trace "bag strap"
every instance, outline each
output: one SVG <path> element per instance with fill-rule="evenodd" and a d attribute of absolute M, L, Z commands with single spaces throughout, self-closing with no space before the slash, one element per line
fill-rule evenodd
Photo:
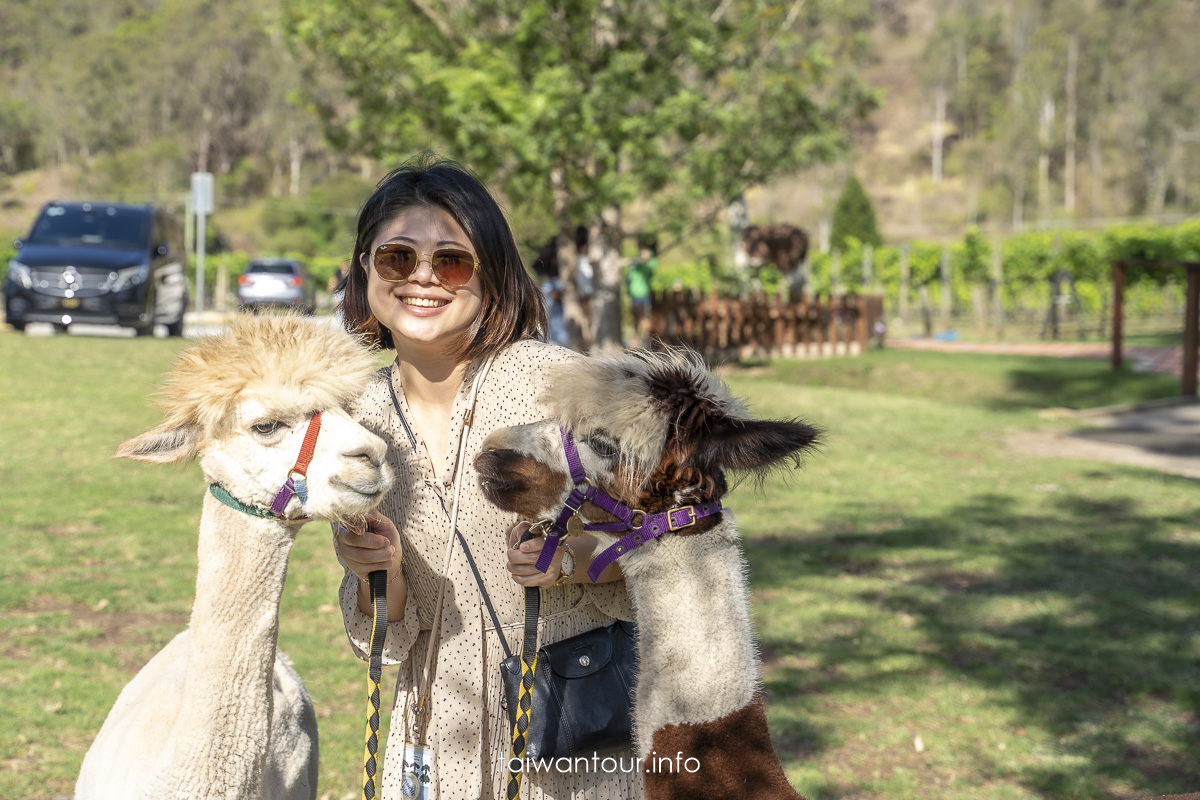
<path fill-rule="evenodd" d="M 456 527 L 455 535 L 463 550 L 468 564 L 475 579 L 490 618 L 499 639 L 505 657 L 509 658 L 512 654 L 506 638 L 504 634 L 497 614 L 484 585 L 481 575 L 465 539 Z"/>
<path fill-rule="evenodd" d="M 508 764 L 510 769 L 506 790 L 506 800 L 518 800 L 523 769 L 512 769 L 522 764 L 528 741 L 528 734 L 531 724 L 532 698 L 535 673 L 538 658 L 537 645 L 537 627 L 540 608 L 540 589 L 536 587 L 525 587 L 525 608 L 524 635 L 521 656 L 521 679 L 514 719 L 512 748 Z M 530 529 L 522 533 L 521 542 L 529 540 L 533 535 Z"/>

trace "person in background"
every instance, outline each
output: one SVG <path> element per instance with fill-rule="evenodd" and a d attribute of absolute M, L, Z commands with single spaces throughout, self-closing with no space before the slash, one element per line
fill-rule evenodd
<path fill-rule="evenodd" d="M 568 336 L 564 313 L 562 283 L 559 274 L 557 250 L 557 237 L 552 237 L 538 253 L 533 265 L 533 271 L 540 281 L 540 286 L 546 306 L 548 318 L 548 326 L 547 337 L 550 342 L 563 346 L 568 346 Z"/>
<path fill-rule="evenodd" d="M 646 346 L 649 331 L 649 318 L 652 280 L 657 267 L 657 244 L 653 237 L 643 236 L 638 239 L 638 257 L 628 265 L 626 276 L 636 340 L 635 346 Z"/>

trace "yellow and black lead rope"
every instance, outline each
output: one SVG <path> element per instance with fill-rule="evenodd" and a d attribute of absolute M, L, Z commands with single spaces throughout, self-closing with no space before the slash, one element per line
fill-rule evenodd
<path fill-rule="evenodd" d="M 370 643 L 369 666 L 369 705 L 365 741 L 363 789 L 362 794 L 364 800 L 373 800 L 379 795 L 378 764 L 378 742 L 380 715 L 380 684 L 382 673 L 382 656 L 387 628 L 386 571 L 380 570 L 368 575 L 373 612 L 373 622 Z"/>
<path fill-rule="evenodd" d="M 506 800 L 517 800 L 523 771 L 520 767 L 524 759 L 531 721 L 532 695 L 537 658 L 537 625 L 540 608 L 540 590 L 536 587 L 525 587 L 525 610 L 524 635 L 521 653 L 522 674 L 514 723 L 512 750 L 509 763 L 510 772 L 506 790 Z M 532 538 L 533 534 L 528 530 L 520 537 L 522 542 Z"/>

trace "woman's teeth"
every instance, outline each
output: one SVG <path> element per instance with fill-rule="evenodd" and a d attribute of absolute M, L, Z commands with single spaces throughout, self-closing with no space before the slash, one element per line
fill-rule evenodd
<path fill-rule="evenodd" d="M 448 301 L 431 298 L 409 297 L 404 297 L 401 301 L 408 305 L 426 308 L 434 308 L 446 305 Z"/>

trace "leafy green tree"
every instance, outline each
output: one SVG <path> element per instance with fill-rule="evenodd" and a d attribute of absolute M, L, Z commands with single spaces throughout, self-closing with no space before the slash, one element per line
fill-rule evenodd
<path fill-rule="evenodd" d="M 431 145 L 471 165 L 519 205 L 538 199 L 553 210 L 559 232 L 568 318 L 578 345 L 585 326 L 574 298 L 572 231 L 582 222 L 591 232 L 589 250 L 598 268 L 596 346 L 619 345 L 619 285 L 623 211 L 635 201 L 649 201 L 647 226 L 660 231 L 660 249 L 707 217 L 710 222 L 739 190 L 842 152 L 854 123 L 875 101 L 860 85 L 852 68 L 864 55 L 869 15 L 846 12 L 847 4 L 730 0 L 719 5 L 691 0 L 634 3 L 594 0 L 562 4 L 499 0 L 479 4 L 420 0 L 356 4 L 352 13 L 334 0 L 285 0 L 285 27 L 292 40 L 341 72 L 358 113 L 334 120 L 335 140 L 380 159 L 395 160 Z"/>
<path fill-rule="evenodd" d="M 879 232 L 873 206 L 861 184 L 855 176 L 851 175 L 846 181 L 834 209 L 831 227 L 831 247 L 835 250 L 845 250 L 851 237 L 864 245 L 868 244 L 876 246 L 882 245 L 882 238 Z"/>

